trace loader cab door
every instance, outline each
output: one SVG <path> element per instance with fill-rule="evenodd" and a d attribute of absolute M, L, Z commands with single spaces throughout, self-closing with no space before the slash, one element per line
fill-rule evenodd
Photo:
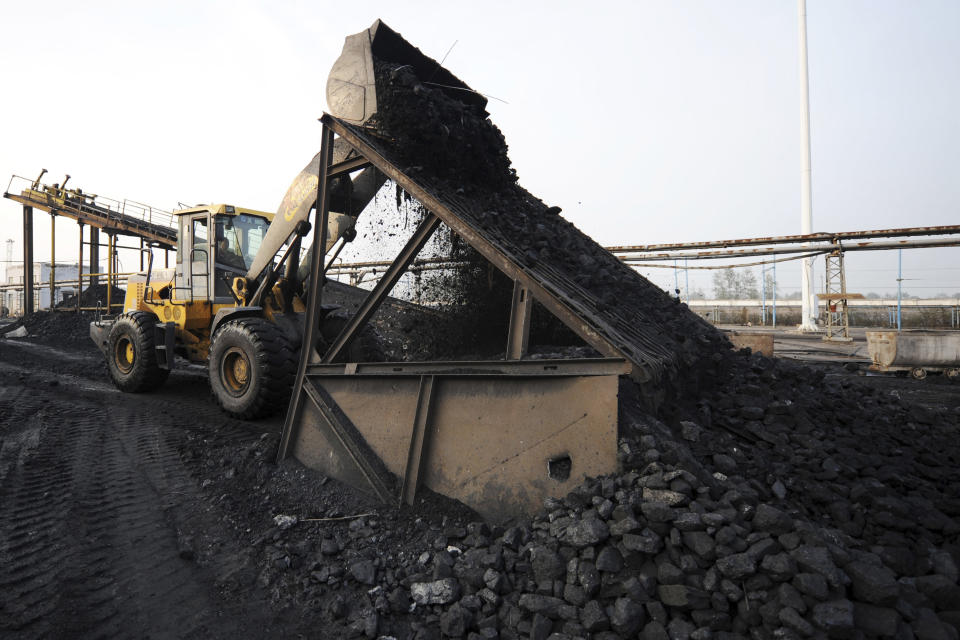
<path fill-rule="evenodd" d="M 234 303 L 230 290 L 234 278 L 246 275 L 258 252 L 269 225 L 267 218 L 247 213 L 239 213 L 235 215 L 222 214 L 215 217 L 214 284 L 215 302 Z"/>
<path fill-rule="evenodd" d="M 207 301 L 211 300 L 213 288 L 212 252 L 210 246 L 210 216 L 208 211 L 194 214 L 180 216 L 180 228 L 177 257 L 176 278 L 176 298 L 182 300 Z"/>
<path fill-rule="evenodd" d="M 215 239 L 214 248 L 214 283 L 215 303 L 230 303 L 235 301 L 230 292 L 233 279 L 246 274 L 248 266 L 243 252 L 245 237 L 243 225 L 235 223 L 235 216 L 227 215 L 219 215 L 214 218 Z"/>

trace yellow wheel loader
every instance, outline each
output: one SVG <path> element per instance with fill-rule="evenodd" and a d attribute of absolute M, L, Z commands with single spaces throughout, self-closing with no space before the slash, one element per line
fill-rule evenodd
<path fill-rule="evenodd" d="M 301 238 L 311 229 L 307 219 L 316 202 L 320 159 L 318 154 L 292 182 L 276 214 L 224 204 L 199 206 L 175 212 L 177 227 L 176 269 L 152 270 L 129 278 L 123 313 L 116 317 L 106 316 L 90 324 L 90 334 L 105 356 L 111 377 L 118 388 L 129 393 L 152 390 L 163 384 L 174 364 L 174 354 L 208 365 L 211 389 L 218 403 L 228 414 L 243 418 L 258 418 L 281 408 L 287 402 L 295 373 L 304 329 L 304 281 L 324 274 L 309 274 L 312 257 L 309 251 L 300 265 Z M 328 76 L 327 97 L 332 114 L 357 125 L 375 129 L 378 109 L 373 61 L 379 59 L 414 66 L 451 91 L 472 93 L 467 86 L 378 20 L 369 29 L 346 38 L 344 49 Z M 355 219 L 384 183 L 387 177 L 371 166 L 351 178 L 346 173 L 331 184 L 325 253 L 353 239 Z M 326 308 L 318 333 L 323 341 L 337 336 L 348 320 Z M 333 148 L 333 163 L 348 163 L 357 153 L 338 139 Z M 360 359 L 356 344 L 347 359 Z"/>
<path fill-rule="evenodd" d="M 317 157 L 295 179 L 276 214 L 226 204 L 203 205 L 174 212 L 177 228 L 176 268 L 154 270 L 151 263 L 146 272 L 129 277 L 122 315 L 106 316 L 90 324 L 90 335 L 104 354 L 110 375 L 117 388 L 127 392 L 147 392 L 164 384 L 177 354 L 193 362 L 207 362 L 212 393 L 225 412 L 247 420 L 270 414 L 286 404 L 295 374 L 304 326 L 304 282 L 308 277 L 309 258 L 300 266 L 301 239 L 311 228 L 305 219 L 316 201 Z M 327 231 L 327 252 L 353 239 L 355 218 L 386 180 L 376 169 L 366 169 L 356 178 L 343 177 L 331 197 L 331 213 Z M 328 305 L 320 336 L 336 335 L 347 320 Z M 350 158 L 344 146 L 333 151 L 342 161 Z M 360 343 L 348 357 L 360 359 L 358 349 L 370 349 Z"/>

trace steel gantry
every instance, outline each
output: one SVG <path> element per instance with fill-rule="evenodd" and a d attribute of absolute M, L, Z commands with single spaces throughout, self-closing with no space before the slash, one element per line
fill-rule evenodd
<path fill-rule="evenodd" d="M 81 295 L 86 276 L 91 287 L 98 285 L 100 277 L 107 277 L 107 310 L 123 304 L 112 300 L 112 291 L 119 275 L 117 252 L 119 248 L 137 249 L 137 247 L 123 247 L 117 243 L 118 236 L 123 235 L 139 238 L 141 257 L 146 247 L 165 249 L 165 264 L 169 263 L 168 251 L 176 247 L 176 231 L 173 217 L 170 212 L 129 200 L 118 201 L 66 187 L 71 175 L 67 174 L 62 183 L 45 184 L 41 181 L 47 172 L 44 168 L 37 178 L 32 180 L 13 175 L 3 196 L 21 204 L 23 208 L 23 223 L 24 315 L 30 314 L 35 309 L 33 209 L 47 212 L 51 217 L 51 267 L 48 283 L 52 308 L 55 304 L 56 272 L 56 251 L 55 232 L 57 216 L 76 220 L 79 228 L 79 247 L 76 280 L 61 280 L 59 284 L 77 284 L 77 311 L 81 310 Z M 100 273 L 100 231 L 107 234 L 107 271 Z M 88 271 L 84 273 L 83 254 L 85 245 L 89 247 Z M 89 227 L 88 240 L 84 240 L 84 226 Z"/>

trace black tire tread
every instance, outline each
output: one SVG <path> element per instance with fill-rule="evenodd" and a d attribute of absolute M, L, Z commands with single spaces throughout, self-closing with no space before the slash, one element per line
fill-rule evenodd
<path fill-rule="evenodd" d="M 169 370 L 159 368 L 156 355 L 154 327 L 158 321 L 158 317 L 152 313 L 144 311 L 132 311 L 123 314 L 117 318 L 116 323 L 110 332 L 108 342 L 107 368 L 114 383 L 121 391 L 134 393 L 152 391 L 163 385 L 169 376 Z M 133 371 L 125 376 L 111 364 L 115 332 L 121 331 L 117 327 L 128 327 L 131 331 L 136 344 L 135 348 L 137 355 Z"/>
<path fill-rule="evenodd" d="M 226 322 L 218 328 L 211 342 L 209 369 L 211 388 L 216 401 L 223 411 L 235 417 L 247 420 L 265 417 L 285 408 L 291 392 L 298 364 L 299 350 L 282 330 L 265 318 L 243 318 Z M 219 364 L 215 360 L 218 342 L 232 335 L 249 342 L 254 351 L 254 365 L 257 369 L 257 387 L 253 390 L 255 394 L 238 407 L 234 397 L 218 391 Z"/>

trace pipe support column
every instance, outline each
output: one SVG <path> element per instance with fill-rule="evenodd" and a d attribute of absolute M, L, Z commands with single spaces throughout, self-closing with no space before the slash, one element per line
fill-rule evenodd
<path fill-rule="evenodd" d="M 34 253 L 33 250 L 33 207 L 25 205 L 23 208 L 23 261 L 24 266 L 23 275 L 24 293 L 22 315 L 26 317 L 32 314 L 34 309 L 33 270 Z"/>

